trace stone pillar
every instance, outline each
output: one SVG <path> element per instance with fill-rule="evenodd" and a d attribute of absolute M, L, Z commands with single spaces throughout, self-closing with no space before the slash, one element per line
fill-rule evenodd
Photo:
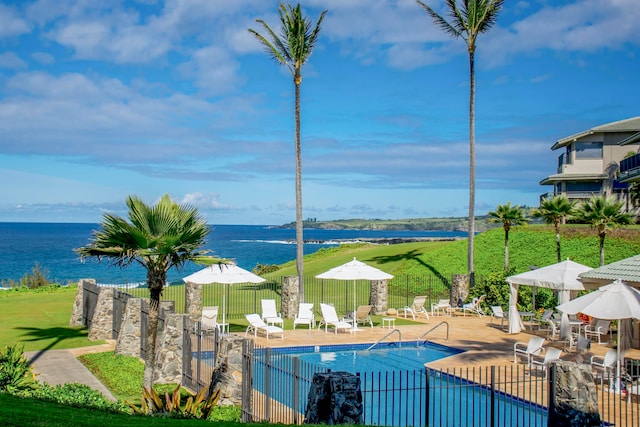
<path fill-rule="evenodd" d="M 219 405 L 242 405 L 242 348 L 243 342 L 246 338 L 239 336 L 230 335 L 220 336 L 218 348 L 215 359 L 213 372 L 209 389 L 209 395 L 218 390 L 221 391 L 220 396 Z"/>
<path fill-rule="evenodd" d="M 194 320 L 198 320 L 201 318 L 202 310 L 202 284 L 186 283 L 185 286 L 185 306 L 184 313 L 190 315 Z"/>
<path fill-rule="evenodd" d="M 91 322 L 91 327 L 89 331 L 88 338 L 91 341 L 112 339 L 113 321 L 113 288 L 100 288 L 95 310 Z"/>
<path fill-rule="evenodd" d="M 370 286 L 370 303 L 373 307 L 374 313 L 378 314 L 385 313 L 387 309 L 388 284 L 388 280 L 372 280 Z"/>
<path fill-rule="evenodd" d="M 593 375 L 589 365 L 565 361 L 557 361 L 549 367 L 550 380 L 549 393 L 548 427 L 565 427 L 579 426 L 588 427 L 601 425 L 597 401 L 598 397 Z"/>
<path fill-rule="evenodd" d="M 72 326 L 85 326 L 83 323 L 83 302 L 84 282 L 90 283 L 96 285 L 95 279 L 80 279 L 77 290 L 70 320 L 69 325 Z"/>
<path fill-rule="evenodd" d="M 333 372 L 322 372 L 314 374 L 309 393 L 308 403 L 304 420 L 304 424 L 325 424 L 329 425 L 340 424 L 363 424 L 363 408 L 360 378 L 353 373 L 340 371 Z"/>
<path fill-rule="evenodd" d="M 469 279 L 468 275 L 455 274 L 452 276 L 451 299 L 450 303 L 452 307 L 457 307 L 462 305 L 465 301 L 469 295 Z"/>
<path fill-rule="evenodd" d="M 142 298 L 129 298 L 127 301 L 124 314 L 115 348 L 115 354 L 137 357 L 141 356 L 141 320 Z"/>
<path fill-rule="evenodd" d="M 164 328 L 161 332 L 156 355 L 156 365 L 154 382 L 163 384 L 172 383 L 178 384 L 182 382 L 183 362 L 183 331 L 185 320 L 190 315 L 174 314 L 167 314 L 164 324 Z"/>
<path fill-rule="evenodd" d="M 294 318 L 298 311 L 299 295 L 298 276 L 285 276 L 283 282 L 281 294 L 281 307 L 282 317 L 289 319 Z"/>

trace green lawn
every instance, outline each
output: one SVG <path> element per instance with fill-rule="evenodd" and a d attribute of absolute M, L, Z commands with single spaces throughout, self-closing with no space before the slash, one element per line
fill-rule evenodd
<path fill-rule="evenodd" d="M 88 341 L 86 328 L 80 327 L 70 327 L 69 322 L 77 288 L 73 287 L 68 289 L 61 288 L 53 292 L 24 292 L 4 291 L 0 301 L 0 346 L 4 346 L 22 343 L 25 351 L 52 349 L 74 348 L 102 344 L 104 341 L 92 342 Z"/>

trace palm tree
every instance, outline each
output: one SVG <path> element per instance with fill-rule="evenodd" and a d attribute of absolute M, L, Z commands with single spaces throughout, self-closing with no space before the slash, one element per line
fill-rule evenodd
<path fill-rule="evenodd" d="M 261 19 L 256 20 L 268 34 L 268 38 L 252 29 L 248 29 L 265 47 L 267 51 L 279 64 L 286 65 L 292 75 L 295 88 L 295 140 L 296 174 L 295 180 L 296 194 L 296 266 L 298 278 L 299 294 L 300 301 L 304 301 L 303 269 L 304 246 L 303 233 L 302 204 L 301 163 L 300 128 L 300 86 L 302 82 L 301 69 L 308 60 L 317 41 L 321 24 L 327 12 L 323 11 L 312 30 L 311 21 L 304 17 L 299 2 L 295 8 L 289 4 L 288 8 L 281 2 L 278 9 L 282 26 L 279 36 Z"/>
<path fill-rule="evenodd" d="M 502 223 L 505 235 L 505 257 L 504 270 L 508 272 L 509 264 L 509 232 L 512 226 L 527 225 L 528 220 L 523 209 L 518 206 L 511 206 L 510 202 L 505 203 L 507 204 L 497 206 L 496 211 L 487 212 L 490 217 L 489 222 Z"/>
<path fill-rule="evenodd" d="M 603 195 L 601 196 L 593 196 L 587 201 L 583 203 L 577 208 L 576 217 L 583 222 L 590 224 L 594 228 L 596 228 L 598 233 L 600 246 L 600 266 L 604 266 L 604 249 L 605 237 L 610 229 L 622 225 L 633 223 L 633 214 L 623 211 L 624 203 L 607 196 Z"/>
<path fill-rule="evenodd" d="M 474 263 L 475 211 L 475 101 L 475 79 L 474 62 L 476 46 L 476 40 L 479 34 L 486 32 L 493 26 L 502 7 L 504 0 L 460 0 L 461 5 L 457 6 L 458 0 L 446 0 L 451 21 L 449 22 L 420 0 L 416 1 L 430 15 L 436 25 L 446 33 L 456 38 L 462 38 L 465 42 L 468 50 L 469 60 L 470 93 L 469 108 L 469 131 L 470 139 L 469 150 L 470 154 L 469 195 L 469 219 L 468 242 L 468 268 L 470 285 L 475 284 Z"/>
<path fill-rule="evenodd" d="M 110 214 L 105 214 L 101 226 L 101 230 L 94 231 L 92 240 L 85 246 L 75 250 L 82 257 L 108 258 L 112 264 L 121 268 L 137 263 L 146 269 L 148 286 L 150 294 L 150 307 L 148 319 L 148 340 L 145 361 L 144 386 L 148 388 L 152 387 L 160 299 L 166 280 L 168 270 L 173 267 L 180 268 L 188 261 L 193 261 L 207 252 L 198 250 L 205 242 L 205 238 L 209 231 L 207 224 L 200 216 L 196 208 L 178 205 L 166 195 L 154 206 L 148 206 L 135 196 L 128 197 L 126 201 L 129 211 L 129 220 Z"/>
<path fill-rule="evenodd" d="M 541 218 L 548 224 L 553 224 L 555 229 L 556 248 L 557 256 L 557 261 L 561 263 L 560 225 L 566 223 L 567 219 L 571 218 L 574 212 L 576 203 L 575 201 L 571 201 L 564 195 L 559 194 L 554 196 L 551 198 L 543 198 L 538 209 L 532 210 L 532 217 Z"/>

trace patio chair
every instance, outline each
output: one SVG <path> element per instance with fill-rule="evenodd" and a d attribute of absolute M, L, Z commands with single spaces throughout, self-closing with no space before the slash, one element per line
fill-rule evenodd
<path fill-rule="evenodd" d="M 500 319 L 501 321 L 501 328 L 505 327 L 504 326 L 504 320 L 508 318 L 507 313 L 504 312 L 501 306 L 491 306 L 492 314 L 491 319 L 491 323 L 493 323 L 493 319 Z"/>
<path fill-rule="evenodd" d="M 527 361 L 527 365 L 531 365 L 531 357 L 534 355 L 539 355 L 543 350 L 543 346 L 545 339 L 541 337 L 535 336 L 531 336 L 528 343 L 520 342 L 516 342 L 514 345 L 514 363 L 517 363 L 517 359 L 518 355 L 525 357 Z"/>
<path fill-rule="evenodd" d="M 617 349 L 608 349 L 604 356 L 593 355 L 590 360 L 591 367 L 594 372 L 601 375 L 604 378 L 608 378 L 613 375 L 617 362 Z"/>
<path fill-rule="evenodd" d="M 276 309 L 276 303 L 274 299 L 261 299 L 262 311 L 262 318 L 267 324 L 272 325 L 280 325 L 280 327 L 283 327 L 284 321 L 281 316 Z"/>
<path fill-rule="evenodd" d="M 320 306 L 323 318 L 318 325 L 319 330 L 323 325 L 326 333 L 328 331 L 328 327 L 333 327 L 336 334 L 337 334 L 339 330 L 347 330 L 351 333 L 353 329 L 352 323 L 348 322 L 343 319 L 339 319 L 336 312 L 335 307 L 330 305 L 321 303 Z"/>
<path fill-rule="evenodd" d="M 297 325 L 308 325 L 309 329 L 315 328 L 315 316 L 313 312 L 313 303 L 300 303 L 299 306 L 298 312 L 295 316 L 293 324 L 293 329 L 295 330 Z"/>
<path fill-rule="evenodd" d="M 370 327 L 373 327 L 373 323 L 370 314 L 373 307 L 372 305 L 362 305 L 357 307 L 355 319 L 357 324 L 369 324 Z"/>
<path fill-rule="evenodd" d="M 440 312 L 445 312 L 443 313 L 447 314 L 450 312 L 447 310 L 451 308 L 450 301 L 449 299 L 441 299 L 436 303 L 432 303 L 431 306 L 431 314 L 433 317 L 436 313 L 440 314 Z"/>
<path fill-rule="evenodd" d="M 598 344 L 602 344 L 601 337 L 609 334 L 610 321 L 606 320 L 598 319 L 594 323 L 585 326 L 584 331 L 586 337 L 590 339 L 597 338 Z"/>
<path fill-rule="evenodd" d="M 545 353 L 544 358 L 537 358 L 534 356 L 531 357 L 530 362 L 530 369 L 535 369 L 542 370 L 543 374 L 543 378 L 547 378 L 547 371 L 550 364 L 555 361 L 560 359 L 560 357 L 562 350 L 553 347 L 545 348 Z"/>
<path fill-rule="evenodd" d="M 473 298 L 471 302 L 465 304 L 461 307 L 457 307 L 453 309 L 454 313 L 456 311 L 462 312 L 465 317 L 468 312 L 472 314 L 476 314 L 481 317 L 483 317 L 484 313 L 481 306 L 482 303 L 486 297 L 486 295 L 483 295 L 478 298 L 477 297 Z"/>
<path fill-rule="evenodd" d="M 266 324 L 262 318 L 257 313 L 244 315 L 249 323 L 249 324 L 245 332 L 246 336 L 249 332 L 253 332 L 255 338 L 260 333 L 264 333 L 269 340 L 270 335 L 280 334 L 282 340 L 284 336 L 284 330 L 280 327 Z"/>
<path fill-rule="evenodd" d="M 424 306 L 426 302 L 426 296 L 415 296 L 413 302 L 410 306 L 405 306 L 402 310 L 406 319 L 408 313 L 412 314 L 412 319 L 415 320 L 416 316 L 424 315 L 429 320 L 429 314 Z"/>
<path fill-rule="evenodd" d="M 202 308 L 202 313 L 200 322 L 201 324 L 201 329 L 204 333 L 204 331 L 210 332 L 218 328 L 217 318 L 218 314 L 218 306 L 206 306 Z"/>
<path fill-rule="evenodd" d="M 544 311 L 544 312 L 539 320 L 536 320 L 536 323 L 538 323 L 539 330 L 547 330 L 549 326 L 549 321 L 551 321 L 554 314 L 554 310 L 548 309 Z"/>

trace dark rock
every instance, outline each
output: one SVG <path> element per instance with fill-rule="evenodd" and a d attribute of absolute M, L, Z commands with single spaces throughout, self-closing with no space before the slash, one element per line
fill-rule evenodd
<path fill-rule="evenodd" d="M 309 393 L 308 402 L 304 423 L 309 424 L 363 424 L 363 410 L 361 386 L 360 378 L 350 372 L 336 371 L 335 372 L 315 373 Z"/>

